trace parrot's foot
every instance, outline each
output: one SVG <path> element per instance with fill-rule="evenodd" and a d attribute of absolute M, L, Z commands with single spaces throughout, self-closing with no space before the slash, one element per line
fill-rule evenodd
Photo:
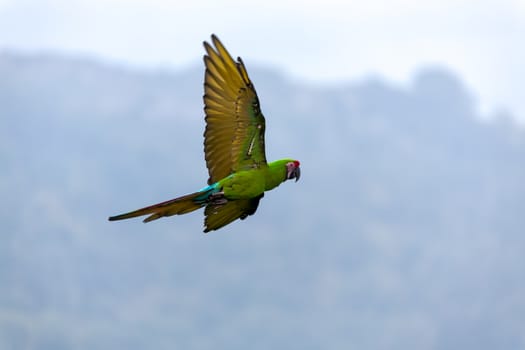
<path fill-rule="evenodd" d="M 218 192 L 211 194 L 208 198 L 208 200 L 211 204 L 216 205 L 222 205 L 227 203 L 227 199 L 224 196 L 224 192 L 220 191 L 222 192 Z"/>

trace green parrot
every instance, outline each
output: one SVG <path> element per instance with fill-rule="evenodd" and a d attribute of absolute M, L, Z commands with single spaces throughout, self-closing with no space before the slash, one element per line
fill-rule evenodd
<path fill-rule="evenodd" d="M 205 67 L 204 92 L 205 118 L 204 147 L 205 159 L 209 174 L 208 185 L 197 192 L 116 216 L 109 217 L 110 221 L 118 220 L 147 215 L 143 222 L 149 222 L 165 216 L 180 215 L 205 207 L 204 232 L 216 230 L 238 219 L 243 219 L 254 214 L 265 191 L 271 190 L 287 180 L 300 178 L 300 164 L 298 160 L 287 158 L 267 163 L 264 138 L 265 128 L 265 119 L 261 111 L 258 97 L 241 58 L 234 61 L 217 36 L 211 35 L 213 46 L 207 42 L 203 42 L 206 53 L 204 59 Z"/>

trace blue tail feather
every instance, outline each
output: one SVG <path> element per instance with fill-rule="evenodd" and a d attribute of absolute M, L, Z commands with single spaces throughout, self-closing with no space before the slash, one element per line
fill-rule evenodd
<path fill-rule="evenodd" d="M 174 199 L 159 203 L 120 215 L 113 216 L 109 218 L 110 221 L 119 220 L 150 214 L 144 221 L 145 222 L 152 221 L 164 216 L 179 215 L 188 213 L 198 209 L 208 204 L 211 195 L 220 192 L 220 188 L 218 183 L 215 183 L 200 190 L 200 191 L 183 196 Z"/>
<path fill-rule="evenodd" d="M 209 196 L 220 191 L 218 182 L 217 182 L 213 184 L 205 187 L 198 191 L 199 195 L 194 198 L 193 201 L 200 204 L 203 204 L 208 200 Z"/>

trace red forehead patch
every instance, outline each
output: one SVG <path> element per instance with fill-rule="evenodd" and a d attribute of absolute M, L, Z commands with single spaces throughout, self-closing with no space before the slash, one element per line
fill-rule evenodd
<path fill-rule="evenodd" d="M 300 166 L 300 162 L 296 160 L 295 162 L 294 160 L 294 163 L 295 167 L 299 167 Z"/>

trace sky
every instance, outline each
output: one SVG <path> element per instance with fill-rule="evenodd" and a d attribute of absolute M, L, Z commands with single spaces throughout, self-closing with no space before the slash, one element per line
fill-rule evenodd
<path fill-rule="evenodd" d="M 148 0 L 0 0 L 0 50 L 10 49 L 28 53 L 43 52 L 57 52 L 75 56 L 82 55 L 132 67 L 183 69 L 199 63 L 203 54 L 202 41 L 209 39 L 210 33 L 216 33 L 234 56 L 242 56 L 246 64 L 263 64 L 277 69 L 295 80 L 328 84 L 379 76 L 399 84 L 409 85 L 419 69 L 429 66 L 444 66 L 459 74 L 478 102 L 480 110 L 487 115 L 503 112 L 512 114 L 525 125 L 525 101 L 522 82 L 525 77 L 525 0 L 374 0 L 350 1 L 276 0 L 254 1 L 229 0 L 221 1 L 194 0 L 190 1 Z"/>

